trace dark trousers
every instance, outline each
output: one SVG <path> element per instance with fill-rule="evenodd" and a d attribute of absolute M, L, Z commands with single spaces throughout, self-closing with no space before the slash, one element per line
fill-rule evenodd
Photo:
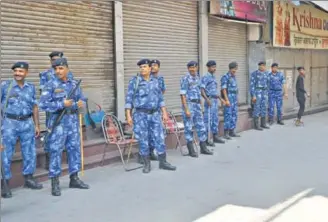
<path fill-rule="evenodd" d="M 304 113 L 305 107 L 306 98 L 304 97 L 297 97 L 297 101 L 298 101 L 300 107 L 298 113 L 298 119 L 302 119 L 300 118 L 302 117 Z"/>

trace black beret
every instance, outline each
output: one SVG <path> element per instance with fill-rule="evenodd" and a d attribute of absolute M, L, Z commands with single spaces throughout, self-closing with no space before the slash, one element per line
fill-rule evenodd
<path fill-rule="evenodd" d="M 68 63 L 66 58 L 58 58 L 60 59 L 56 59 L 56 60 L 52 62 L 52 67 L 54 68 L 58 66 L 68 66 Z"/>
<path fill-rule="evenodd" d="M 233 62 L 229 63 L 228 67 L 229 65 L 229 69 L 233 69 L 238 67 L 238 63 L 236 62 Z"/>
<path fill-rule="evenodd" d="M 189 68 L 190 67 L 194 67 L 198 66 L 198 63 L 194 61 L 190 61 L 189 63 L 188 61 L 187 67 Z"/>
<path fill-rule="evenodd" d="M 50 53 L 49 56 L 51 58 L 55 57 L 56 56 L 63 57 L 64 53 L 63 55 L 63 52 L 58 51 L 54 51 Z"/>
<path fill-rule="evenodd" d="M 216 62 L 213 60 L 209 60 L 206 65 L 207 67 L 216 66 Z"/>
<path fill-rule="evenodd" d="M 302 66 L 296 68 L 298 69 L 296 70 L 300 71 L 301 69 L 305 70 L 306 69 Z"/>
<path fill-rule="evenodd" d="M 258 64 L 259 66 L 262 65 L 266 65 L 266 62 L 264 61 L 260 61 Z"/>
<path fill-rule="evenodd" d="M 150 60 L 148 59 L 142 59 L 138 61 L 137 65 L 139 66 L 147 64 L 150 65 Z"/>
<path fill-rule="evenodd" d="M 278 67 L 279 66 L 278 63 L 274 63 L 270 66 L 273 67 Z"/>
<path fill-rule="evenodd" d="M 155 59 L 151 61 L 150 64 L 154 64 L 154 63 L 158 65 L 159 67 L 160 65 L 160 61 Z"/>
<path fill-rule="evenodd" d="M 17 62 L 12 66 L 12 70 L 14 70 L 16 68 L 22 68 L 28 70 L 29 66 L 30 65 L 26 62 Z"/>

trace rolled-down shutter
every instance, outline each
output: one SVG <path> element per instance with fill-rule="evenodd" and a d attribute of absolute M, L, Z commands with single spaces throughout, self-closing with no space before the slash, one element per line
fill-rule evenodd
<path fill-rule="evenodd" d="M 129 1 L 123 3 L 123 22 L 124 46 L 125 90 L 131 77 L 138 72 L 137 61 L 142 58 L 157 59 L 161 60 L 161 72 L 164 76 L 167 87 L 165 95 L 166 104 L 170 108 L 179 108 L 181 103 L 179 95 L 180 85 L 180 79 L 187 71 L 186 65 L 188 61 L 193 60 L 198 61 L 198 32 L 197 1 L 159 1 L 157 2 Z M 148 8 L 150 13 L 145 13 Z"/>
<path fill-rule="evenodd" d="M 69 65 L 76 79 L 82 78 L 82 86 L 86 95 L 91 100 L 102 105 L 106 111 L 113 111 L 115 102 L 114 76 L 113 59 L 113 36 L 112 13 L 112 2 L 108 1 L 99 1 L 99 3 L 91 3 L 79 1 L 66 2 L 60 1 L 25 1 L 3 0 L 1 2 L 1 79 L 7 79 L 12 77 L 11 66 L 15 61 L 25 61 L 29 62 L 30 66 L 29 74 L 27 80 L 35 84 L 39 90 L 39 72 L 48 69 L 50 65 L 48 54 L 54 50 L 59 50 L 64 52 L 64 56 L 68 58 Z M 44 113 L 41 113 L 41 121 L 44 122 Z"/>
<path fill-rule="evenodd" d="M 238 64 L 237 81 L 238 81 L 239 93 L 238 97 L 239 99 L 239 103 L 246 103 L 247 95 L 248 92 L 247 85 L 248 80 L 247 75 L 247 68 L 246 64 L 247 60 L 247 49 L 246 51 L 247 43 L 246 28 L 246 24 L 237 23 L 220 20 L 216 18 L 209 16 L 209 25 L 208 38 L 209 50 L 208 54 L 209 59 L 216 60 L 217 64 L 217 76 L 219 80 L 228 70 L 228 64 L 233 61 L 236 61 Z"/>

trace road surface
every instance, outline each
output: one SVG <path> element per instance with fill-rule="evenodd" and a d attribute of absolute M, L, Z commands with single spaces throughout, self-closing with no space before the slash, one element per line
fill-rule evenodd
<path fill-rule="evenodd" d="M 85 172 L 83 180 L 91 185 L 91 190 L 76 190 L 68 189 L 68 176 L 61 179 L 61 184 L 63 188 L 61 197 L 51 197 L 50 192 L 50 182 L 44 183 L 45 188 L 40 191 L 34 191 L 22 189 L 14 190 L 12 199 L 2 200 L 1 222 L 88 222 L 242 222 L 328 222 L 328 111 L 314 115 L 304 117 L 305 127 L 295 127 L 292 120 L 286 122 L 285 126 L 274 125 L 271 129 L 261 132 L 251 130 L 241 133 L 242 137 L 229 142 L 224 145 L 217 145 L 214 156 L 202 156 L 197 159 L 180 156 L 178 151 L 170 151 L 168 160 L 178 166 L 178 170 L 174 172 L 166 172 L 158 169 L 157 164 L 153 162 L 153 171 L 148 175 L 143 175 L 141 171 L 125 172 L 120 164 L 97 168 Z"/>

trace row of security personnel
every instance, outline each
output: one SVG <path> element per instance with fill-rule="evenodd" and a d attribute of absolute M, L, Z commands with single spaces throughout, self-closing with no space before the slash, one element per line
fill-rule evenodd
<path fill-rule="evenodd" d="M 49 153 L 49 178 L 51 178 L 51 193 L 55 196 L 60 196 L 61 192 L 59 184 L 59 177 L 61 173 L 61 160 L 63 148 L 66 147 L 69 161 L 70 188 L 88 189 L 90 187 L 78 178 L 78 173 L 81 167 L 80 138 L 78 112 L 79 108 L 83 107 L 85 99 L 80 87 L 77 85 L 77 81 L 69 77 L 69 71 L 67 59 L 60 57 L 52 61 L 52 66 L 54 73 L 42 88 L 42 92 L 39 103 L 36 100 L 36 89 L 34 85 L 24 80 L 28 74 L 29 64 L 25 62 L 17 62 L 12 66 L 13 74 L 13 79 L 1 82 L 1 108 L 3 120 L 1 125 L 2 139 L 2 145 L 4 149 L 2 153 L 2 159 L 4 178 L 1 179 L 2 188 L 6 187 L 4 183 L 8 184 L 11 177 L 11 163 L 17 140 L 20 139 L 23 162 L 23 166 L 22 173 L 25 179 L 24 187 L 34 189 L 42 189 L 42 185 L 37 182 L 33 176 L 36 168 L 36 151 L 35 138 L 39 136 L 40 132 L 38 111 L 38 107 L 49 113 L 47 127 L 51 129 L 58 115 L 66 108 L 66 113 L 50 135 L 45 143 Z M 10 189 L 1 189 L 1 196 L 9 199 L 12 195 Z M 67 97 L 73 88 L 77 88 L 71 98 Z"/>
<path fill-rule="evenodd" d="M 229 71 L 221 79 L 222 97 L 218 90 L 218 84 L 215 77 L 216 65 L 215 61 L 210 61 L 207 63 L 208 73 L 201 78 L 198 76 L 198 66 L 197 62 L 191 61 L 187 65 L 188 72 L 181 80 L 181 88 L 180 93 L 182 104 L 182 112 L 184 124 L 185 136 L 190 157 L 197 157 L 198 155 L 193 146 L 193 128 L 194 126 L 198 134 L 200 148 L 201 154 L 210 155 L 214 153 L 206 147 L 214 144 L 209 141 L 209 134 L 213 133 L 213 139 L 215 143 L 226 143 L 218 136 L 219 126 L 218 112 L 219 106 L 219 100 L 224 106 L 224 111 L 225 121 L 224 126 L 226 139 L 231 139 L 231 137 L 240 137 L 235 132 L 237 117 L 237 99 L 238 89 L 235 75 L 239 65 L 235 62 L 229 63 Z M 137 64 L 140 70 L 139 74 L 133 77 L 129 82 L 126 98 L 126 118 L 129 125 L 133 127 L 135 138 L 139 141 L 140 147 L 139 153 L 144 165 L 143 172 L 148 174 L 151 170 L 151 165 L 150 160 L 155 159 L 153 149 L 158 154 L 159 168 L 166 170 L 176 170 L 176 167 L 167 162 L 166 157 L 166 149 L 164 139 L 164 132 L 162 121 L 166 122 L 168 118 L 163 95 L 166 89 L 163 76 L 159 73 L 160 61 L 156 60 L 142 59 Z M 201 96 L 206 100 L 204 116 L 202 111 Z"/>
<path fill-rule="evenodd" d="M 284 125 L 282 120 L 283 114 L 282 110 L 283 106 L 283 97 L 288 98 L 287 94 L 288 95 L 286 87 L 284 74 L 278 70 L 279 65 L 276 63 L 271 64 L 271 72 L 266 70 L 266 62 L 262 61 L 258 63 L 258 70 L 254 71 L 251 75 L 250 82 L 250 89 L 251 101 L 253 109 L 253 116 L 254 128 L 257 130 L 269 129 L 269 127 L 266 123 L 267 111 L 268 109 L 268 116 L 269 124 L 272 125 L 274 121 L 275 116 L 274 111 L 276 106 L 277 112 L 277 123 L 280 125 Z"/>

